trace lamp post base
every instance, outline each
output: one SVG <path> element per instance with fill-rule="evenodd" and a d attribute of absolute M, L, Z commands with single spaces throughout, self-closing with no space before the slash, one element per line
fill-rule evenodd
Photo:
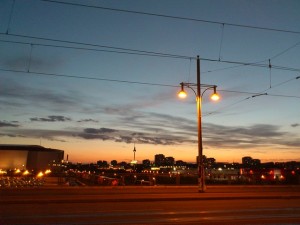
<path fill-rule="evenodd" d="M 201 193 L 205 192 L 206 190 L 205 177 L 204 166 L 200 163 L 199 162 L 198 169 L 198 192 Z M 203 154 L 198 154 L 201 155 Z"/>
<path fill-rule="evenodd" d="M 198 183 L 199 187 L 198 185 L 198 192 L 200 193 L 204 193 L 206 190 L 206 185 L 203 183 L 202 182 L 201 178 L 199 178 Z"/>

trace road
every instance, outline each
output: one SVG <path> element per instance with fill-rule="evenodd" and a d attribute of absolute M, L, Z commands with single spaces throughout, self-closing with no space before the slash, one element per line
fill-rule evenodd
<path fill-rule="evenodd" d="M 300 186 L 209 186 L 206 193 L 198 193 L 196 187 L 59 187 L 32 189 L 14 189 L 0 190 L 0 225 L 24 225 L 31 224 L 52 225 L 56 224 L 65 225 L 114 224 L 300 224 Z"/>

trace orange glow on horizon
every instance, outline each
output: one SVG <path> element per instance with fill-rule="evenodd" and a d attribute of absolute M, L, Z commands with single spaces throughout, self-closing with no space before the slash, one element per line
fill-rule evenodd
<path fill-rule="evenodd" d="M 47 140 L 43 141 L 42 146 L 49 148 L 64 150 L 65 158 L 68 154 L 70 162 L 75 163 L 79 162 L 84 163 L 95 163 L 99 160 L 104 160 L 108 162 L 115 160 L 119 162 L 123 161 L 128 163 L 133 160 L 133 151 L 134 145 L 130 143 L 125 143 L 109 141 L 95 140 L 84 140 L 76 138 L 68 138 L 68 142 L 59 142 Z M 235 162 L 241 163 L 242 157 L 249 155 L 254 158 L 258 158 L 263 162 L 278 162 L 291 161 L 295 156 L 293 152 L 289 153 L 278 150 L 273 147 L 256 148 L 257 151 L 261 150 L 262 153 L 256 154 L 253 153 L 253 149 L 244 149 L 242 152 L 240 148 L 230 148 L 222 149 L 217 146 L 209 146 L 206 144 L 204 138 L 204 147 L 203 154 L 209 158 L 215 158 L 217 162 L 226 162 L 230 163 Z M 182 160 L 191 163 L 196 163 L 197 151 L 197 144 L 196 142 L 192 144 L 170 145 L 160 145 L 140 144 L 136 143 L 136 159 L 140 164 L 144 159 L 148 159 L 153 162 L 155 154 L 163 154 L 167 157 L 171 156 L 175 158 L 175 160 Z M 33 139 L 17 138 L 11 139 L 13 138 L 4 137 L 2 141 L 8 144 L 34 144 L 38 140 Z M 270 153 L 276 152 L 276 155 Z M 275 158 L 270 158 L 270 156 Z"/>

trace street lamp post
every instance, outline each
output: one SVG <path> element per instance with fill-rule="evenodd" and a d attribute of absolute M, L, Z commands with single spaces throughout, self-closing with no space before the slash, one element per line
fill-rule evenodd
<path fill-rule="evenodd" d="M 205 181 L 205 170 L 203 160 L 203 152 L 202 131 L 202 97 L 205 91 L 209 89 L 213 89 L 214 93 L 211 97 L 211 99 L 215 101 L 219 99 L 219 97 L 217 93 L 216 92 L 216 85 L 211 85 L 201 84 L 200 73 L 200 60 L 198 55 L 197 57 L 197 82 L 196 84 L 192 83 L 180 83 L 181 86 L 181 90 L 178 94 L 179 97 L 183 98 L 187 95 L 185 91 L 184 92 L 184 87 L 188 87 L 189 88 L 194 92 L 196 96 L 197 114 L 198 139 L 198 156 L 197 160 L 198 170 L 198 191 L 201 192 L 205 192 L 206 188 Z M 202 93 L 201 91 L 201 87 L 205 88 Z M 196 87 L 196 91 L 191 87 Z"/>

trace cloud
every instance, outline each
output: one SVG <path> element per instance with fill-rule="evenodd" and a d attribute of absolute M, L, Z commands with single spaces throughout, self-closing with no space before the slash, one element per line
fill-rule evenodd
<path fill-rule="evenodd" d="M 102 128 L 98 129 L 92 128 L 87 128 L 83 130 L 85 131 L 83 132 L 90 134 L 98 134 L 107 133 L 111 133 L 116 132 L 116 130 L 107 128 Z"/>
<path fill-rule="evenodd" d="M 168 144 L 197 143 L 197 126 L 195 120 L 188 119 L 165 114 L 138 111 L 133 108 L 120 107 L 116 108 L 112 107 L 107 107 L 104 112 L 108 114 L 113 114 L 117 116 L 113 124 L 112 125 L 117 127 L 121 126 L 128 130 L 129 128 L 132 132 L 141 133 L 144 135 L 137 136 L 129 135 L 129 134 L 121 136 L 115 140 L 128 143 L 128 142 L 139 141 L 143 143 Z M 208 148 L 223 149 L 252 149 L 264 147 L 274 147 L 278 148 L 284 146 L 296 148 L 300 145 L 300 141 L 296 134 L 290 132 L 282 131 L 280 126 L 267 124 L 255 124 L 251 126 L 225 126 L 208 123 L 202 123 L 203 133 L 203 139 L 204 147 Z M 169 134 L 169 137 L 165 137 L 165 134 Z"/>
<path fill-rule="evenodd" d="M 14 121 L 10 122 L 4 121 L 0 121 L 0 127 L 18 127 L 21 125 L 15 124 L 18 122 Z"/>
<path fill-rule="evenodd" d="M 29 65 L 28 56 L 19 56 L 14 58 L 9 58 L 3 62 L 3 65 L 8 68 L 14 70 L 24 70 L 24 71 L 29 69 L 31 70 L 37 67 L 40 69 L 49 70 L 53 70 L 53 68 L 57 68 L 62 66 L 64 64 L 64 60 L 62 58 L 58 57 L 53 57 L 46 59 L 30 57 L 30 68 L 28 68 Z"/>
<path fill-rule="evenodd" d="M 5 136 L 13 138 L 21 137 L 25 138 L 25 136 L 23 135 L 14 134 L 6 133 L 0 133 L 0 136 Z"/>
<path fill-rule="evenodd" d="M 20 128 L 13 130 L 5 130 L 0 133 L 0 136 L 5 136 L 15 138 L 15 137 L 30 138 L 35 138 L 39 139 L 41 138 L 46 139 L 52 141 L 66 142 L 68 140 L 65 138 L 76 136 L 77 133 L 73 131 L 65 130 L 56 130 L 36 129 L 18 129 Z"/>
<path fill-rule="evenodd" d="M 97 139 L 105 141 L 108 140 L 113 140 L 113 138 L 109 136 L 100 134 L 88 133 L 81 133 L 77 134 L 77 137 L 81 137 L 81 138 L 90 140 Z"/>
<path fill-rule="evenodd" d="M 178 121 L 179 127 L 176 123 L 177 121 L 172 121 L 174 125 L 169 127 L 170 121 L 165 121 L 165 126 L 158 127 L 158 123 L 153 128 L 145 126 L 140 128 L 134 126 L 127 129 L 97 128 L 70 128 L 63 130 L 24 129 L 19 129 L 2 131 L 0 135 L 4 135 L 12 137 L 16 136 L 40 138 L 41 137 L 51 140 L 66 141 L 70 138 L 81 138 L 87 140 L 97 140 L 130 143 L 157 145 L 175 145 L 188 144 L 197 145 L 197 128 L 190 126 L 190 121 L 186 120 Z M 297 135 L 287 132 L 282 132 L 279 126 L 263 124 L 257 124 L 249 127 L 235 126 L 224 126 L 207 123 L 203 123 L 203 142 L 204 148 L 210 148 L 222 150 L 231 149 L 239 149 L 237 150 L 250 149 L 257 150 L 262 147 L 287 148 L 297 149 L 300 145 L 300 141 Z M 163 116 L 159 119 L 173 120 L 174 117 Z M 156 114 L 157 118 L 160 115 Z M 152 117 L 152 122 L 155 121 Z"/>
<path fill-rule="evenodd" d="M 172 145 L 181 143 L 189 140 L 184 140 L 178 136 L 173 136 L 172 134 L 168 135 L 155 134 L 151 133 L 145 133 L 135 132 L 127 130 L 118 130 L 106 128 L 94 129 L 96 128 L 87 128 L 82 131 L 78 133 L 77 136 L 86 139 L 90 140 L 91 139 L 97 139 L 105 141 L 108 140 L 116 142 L 133 143 L 145 144 L 164 145 Z"/>
<path fill-rule="evenodd" d="M 36 88 L 39 86 L 30 87 L 9 78 L 0 78 L 0 107 L 4 110 L 7 108 L 1 107 L 5 105 L 6 107 L 10 106 L 15 108 L 19 108 L 21 107 L 23 111 L 29 106 L 33 106 L 40 109 L 48 110 L 58 112 L 74 110 L 82 109 L 83 100 L 83 96 L 79 93 L 66 90 L 54 91 L 56 90 L 50 90 L 46 87 L 42 89 Z M 19 76 L 23 76 L 20 72 Z"/>
<path fill-rule="evenodd" d="M 84 119 L 76 121 L 79 123 L 86 122 L 93 122 L 98 123 L 99 121 L 92 119 Z"/>
<path fill-rule="evenodd" d="M 51 115 L 53 116 L 49 116 L 45 118 L 40 118 L 34 117 L 36 118 L 30 118 L 31 121 L 36 122 L 34 121 L 47 122 L 61 122 L 70 121 L 72 120 L 68 117 L 62 116 L 57 116 Z"/>
<path fill-rule="evenodd" d="M 288 132 L 284 132 L 280 131 L 280 127 L 275 125 L 259 124 L 253 125 L 249 127 L 229 126 L 223 126 L 211 124 L 206 124 L 204 127 L 203 137 L 206 144 L 212 147 L 217 148 L 245 149 L 254 149 L 258 147 L 277 147 L 287 146 L 296 148 L 300 145 L 300 141 L 298 137 L 292 133 Z"/>

